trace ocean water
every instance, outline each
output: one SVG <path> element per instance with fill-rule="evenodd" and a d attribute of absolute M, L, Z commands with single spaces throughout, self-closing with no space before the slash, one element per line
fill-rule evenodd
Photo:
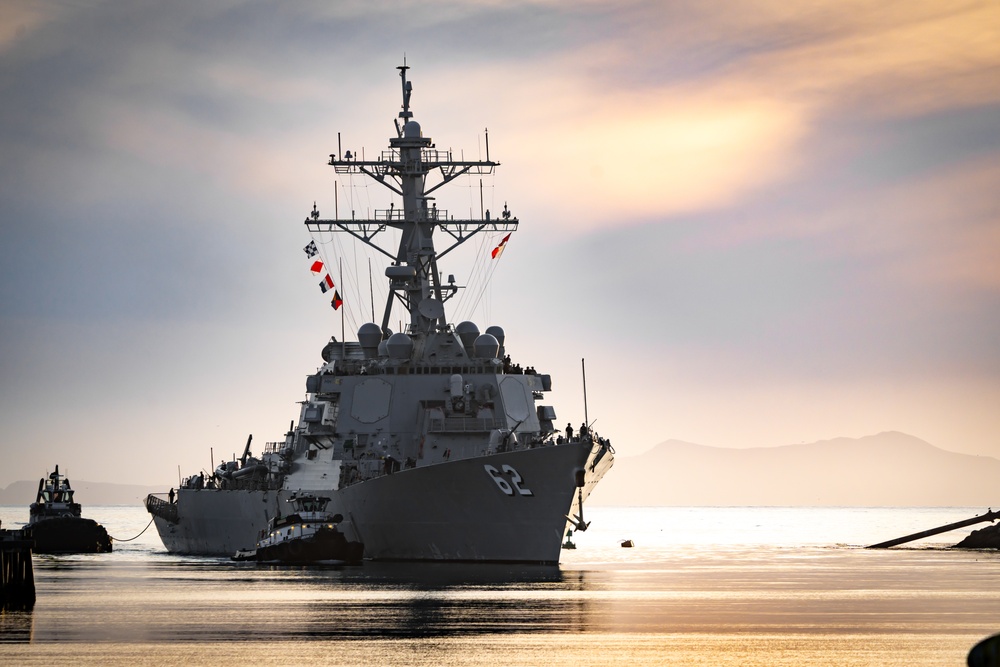
<path fill-rule="evenodd" d="M 153 527 L 134 540 L 150 521 L 142 507 L 85 507 L 85 515 L 103 523 L 117 540 L 113 554 L 33 557 L 38 602 L 32 611 L 0 614 L 0 665 L 49 665 L 70 660 L 73 665 L 573 665 L 964 665 L 969 649 L 982 638 L 1000 632 L 1000 553 L 948 549 L 976 526 L 887 550 L 867 550 L 863 546 L 981 514 L 986 508 L 707 508 L 703 507 L 587 508 L 590 530 L 574 534 L 575 550 L 564 550 L 560 566 L 373 564 L 351 567 L 268 566 L 165 554 Z M 0 507 L 3 527 L 14 528 L 27 520 L 27 507 Z M 619 546 L 624 539 L 634 540 L 633 549 Z"/>

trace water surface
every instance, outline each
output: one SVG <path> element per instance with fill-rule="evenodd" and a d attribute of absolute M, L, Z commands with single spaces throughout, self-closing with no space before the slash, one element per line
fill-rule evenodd
<path fill-rule="evenodd" d="M 370 563 L 357 567 L 304 567 L 270 566 L 165 554 L 153 528 L 128 543 L 149 521 L 142 507 L 92 507 L 85 514 L 103 523 L 117 540 L 113 554 L 33 557 L 38 600 L 33 612 L 8 612 L 0 616 L 0 660 L 5 664 L 50 664 L 71 657 L 78 664 L 218 665 L 222 661 L 235 664 L 592 665 L 963 665 L 969 648 L 981 638 L 1000 631 L 1000 554 L 947 549 L 974 528 L 922 540 L 910 548 L 870 551 L 864 545 L 970 517 L 986 508 L 587 508 L 590 531 L 573 535 L 576 550 L 565 550 L 560 566 L 465 565 Z M 27 508 L 0 507 L 5 528 L 27 520 Z M 636 547 L 619 546 L 628 537 Z"/>

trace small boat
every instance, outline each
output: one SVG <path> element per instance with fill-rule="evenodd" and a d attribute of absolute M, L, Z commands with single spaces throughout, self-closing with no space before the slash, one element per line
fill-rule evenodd
<path fill-rule="evenodd" d="M 625 539 L 620 542 L 620 546 L 623 548 L 630 548 L 634 547 L 634 543 L 633 540 L 629 539 Z"/>
<path fill-rule="evenodd" d="M 349 541 L 336 527 L 344 519 L 341 514 L 330 514 L 326 509 L 331 498 L 305 494 L 290 497 L 289 501 L 293 507 L 293 512 L 286 516 L 272 519 L 267 529 L 263 531 L 254 548 L 238 550 L 231 559 L 239 561 L 253 560 L 261 562 L 296 563 L 361 564 L 365 547 L 361 542 Z"/>
<path fill-rule="evenodd" d="M 112 551 L 112 540 L 103 526 L 92 519 L 83 518 L 81 504 L 74 502 L 74 493 L 68 478 L 60 474 L 57 465 L 55 471 L 46 478 L 40 479 L 36 502 L 30 505 L 28 529 L 34 542 L 34 553 L 45 554 L 68 553 L 99 553 Z"/>

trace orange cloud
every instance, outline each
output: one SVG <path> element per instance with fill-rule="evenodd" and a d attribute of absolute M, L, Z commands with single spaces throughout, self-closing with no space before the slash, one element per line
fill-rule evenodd
<path fill-rule="evenodd" d="M 544 184 L 534 205 L 542 208 L 542 216 L 557 224 L 578 229 L 622 223 L 625 219 L 660 217 L 727 206 L 756 188 L 783 176 L 793 165 L 792 150 L 804 131 L 802 116 L 796 108 L 763 95 L 740 97 L 716 92 L 660 90 L 617 95 L 603 100 L 576 100 L 568 106 L 585 111 L 532 126 L 534 137 L 518 157 L 528 162 L 524 175 L 533 183 Z"/>
<path fill-rule="evenodd" d="M 967 3 L 957 8 L 934 2 L 916 2 L 890 6 L 883 3 L 833 4 L 815 16 L 831 26 L 824 30 L 814 25 L 818 37 L 802 45 L 771 52 L 750 60 L 744 69 L 748 78 L 822 107 L 842 108 L 849 104 L 854 112 L 887 115 L 914 114 L 997 102 L 1000 98 L 1000 7 L 996 2 Z"/>
<path fill-rule="evenodd" d="M 823 130 L 823 118 L 884 119 L 966 108 L 1000 102 L 1000 5 L 992 1 L 945 8 L 932 1 L 885 7 L 884 3 L 828 3 L 806 8 L 785 3 L 753 2 L 732 8 L 703 9 L 685 18 L 700 29 L 676 37 L 693 48 L 735 49 L 741 32 L 760 31 L 760 47 L 744 56 L 732 55 L 729 62 L 685 83 L 646 83 L 646 89 L 587 86 L 578 76 L 579 62 L 600 62 L 612 70 L 625 71 L 638 66 L 635 53 L 656 53 L 672 31 L 659 9 L 640 11 L 646 25 L 633 25 L 626 38 L 586 48 L 588 53 L 561 54 L 533 74 L 546 80 L 521 91 L 522 98 L 538 101 L 532 106 L 565 111 L 561 117 L 526 116 L 518 126 L 536 129 L 527 155 L 537 164 L 554 157 L 570 165 L 557 172 L 532 168 L 532 183 L 546 183 L 546 199 L 532 202 L 549 219 L 575 229 L 620 224 L 623 218 L 659 217 L 731 206 L 763 185 L 777 182 L 810 157 L 811 133 Z"/>
<path fill-rule="evenodd" d="M 0 4 L 0 53 L 4 52 L 20 39 L 26 38 L 49 19 L 48 15 L 52 10 L 47 3 L 6 3 Z"/>

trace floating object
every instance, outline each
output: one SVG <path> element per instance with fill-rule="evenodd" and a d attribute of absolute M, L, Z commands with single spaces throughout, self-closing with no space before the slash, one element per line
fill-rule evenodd
<path fill-rule="evenodd" d="M 563 549 L 576 549 L 576 545 L 571 539 L 573 531 L 569 529 L 566 534 L 566 539 L 562 546 Z"/>
<path fill-rule="evenodd" d="M 624 548 L 630 548 L 634 547 L 634 542 L 630 539 L 626 539 L 621 541 L 620 546 Z"/>
<path fill-rule="evenodd" d="M 41 554 L 74 553 L 99 553 L 112 551 L 112 540 L 103 526 L 91 519 L 83 518 L 81 505 L 74 501 L 74 492 L 68 479 L 59 473 L 58 464 L 48 477 L 40 479 L 36 502 L 30 505 L 28 528 L 34 541 L 33 552 Z"/>

